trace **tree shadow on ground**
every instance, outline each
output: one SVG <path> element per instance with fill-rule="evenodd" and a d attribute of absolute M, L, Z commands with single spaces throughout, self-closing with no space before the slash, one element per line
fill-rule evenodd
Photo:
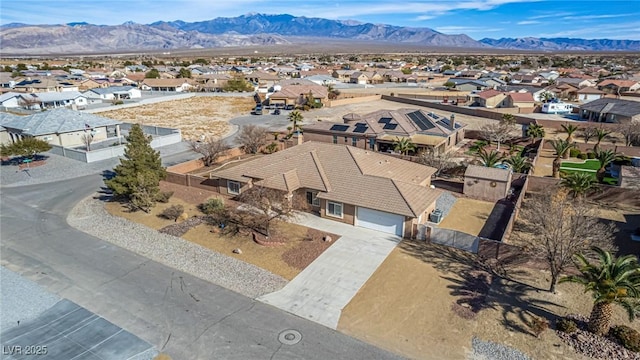
<path fill-rule="evenodd" d="M 33 162 L 46 161 L 50 156 L 39 154 L 35 154 L 34 156 L 28 157 L 23 156 L 5 157 L 0 159 L 0 166 L 19 166 L 25 164 L 24 160 L 30 160 Z"/>
<path fill-rule="evenodd" d="M 450 293 L 456 298 L 453 308 L 458 305 L 475 314 L 483 310 L 490 309 L 501 312 L 501 323 L 506 329 L 517 332 L 534 335 L 528 326 L 533 316 L 544 319 L 551 324 L 558 316 L 557 312 L 561 306 L 553 302 L 542 299 L 534 295 L 547 291 L 530 283 L 526 280 L 530 273 L 521 266 L 528 260 L 515 251 L 510 256 L 502 255 L 500 271 L 495 270 L 496 264 L 481 256 L 453 248 L 420 241 L 403 241 L 399 246 L 404 253 L 417 258 L 429 264 L 442 273 L 441 278 L 448 281 Z"/>

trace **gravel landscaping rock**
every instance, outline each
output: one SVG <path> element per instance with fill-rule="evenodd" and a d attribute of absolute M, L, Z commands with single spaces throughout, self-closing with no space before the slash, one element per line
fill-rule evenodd
<path fill-rule="evenodd" d="M 438 198 L 436 201 L 436 209 L 437 209 L 441 210 L 443 219 L 445 218 L 452 208 L 457 200 L 457 198 L 447 192 L 443 192 Z"/>
<path fill-rule="evenodd" d="M 22 323 L 35 318 L 59 301 L 59 297 L 46 291 L 36 283 L 23 277 L 16 273 L 4 267 L 0 267 L 0 292 L 1 298 L 0 315 L 0 330 L 5 331 L 18 325 L 18 320 Z"/>
<path fill-rule="evenodd" d="M 77 204 L 68 217 L 68 223 L 77 229 L 156 261 L 232 290 L 252 298 L 279 290 L 287 283 L 285 279 L 253 265 L 209 250 L 203 247 L 180 238 L 161 233 L 145 226 L 109 214 L 104 208 L 103 204 L 100 200 L 90 197 Z"/>
<path fill-rule="evenodd" d="M 508 346 L 489 341 L 484 341 L 476 337 L 475 336 L 472 340 L 473 353 L 470 359 L 479 360 L 531 360 L 528 356 L 517 350 Z"/>

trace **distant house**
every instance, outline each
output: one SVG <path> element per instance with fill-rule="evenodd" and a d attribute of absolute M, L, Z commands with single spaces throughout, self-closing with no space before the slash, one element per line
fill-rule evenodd
<path fill-rule="evenodd" d="M 344 145 L 335 145 L 311 141 L 226 169 L 215 171 L 210 176 L 217 179 L 220 193 L 233 196 L 240 195 L 253 186 L 261 186 L 279 191 L 286 197 L 305 199 L 314 212 L 325 218 L 355 226 L 372 229 L 397 236 L 412 237 L 417 234 L 418 225 L 427 222 L 429 214 L 435 209 L 437 200 L 443 192 L 429 187 L 431 178 L 436 169 L 366 150 Z"/>
<path fill-rule="evenodd" d="M 17 108 L 22 106 L 21 101 L 20 102 L 21 98 L 20 96 L 25 94 L 12 92 L 8 92 L 1 95 L 0 96 L 0 106 L 6 108 Z"/>
<path fill-rule="evenodd" d="M 594 87 L 584 87 L 584 88 L 577 90 L 572 96 L 579 102 L 584 104 L 602 98 L 605 94 L 604 92 Z"/>
<path fill-rule="evenodd" d="M 386 152 L 393 152 L 397 140 L 406 139 L 417 146 L 416 152 L 427 150 L 442 153 L 447 151 L 464 139 L 464 129 L 466 125 L 455 121 L 455 117 L 442 117 L 434 113 L 416 109 L 406 108 L 397 110 L 381 110 L 364 115 L 350 114 L 343 116 L 343 123 L 327 122 L 318 122 L 303 126 L 305 141 L 317 141 L 343 145 L 344 144 L 375 151 Z"/>
<path fill-rule="evenodd" d="M 475 94 L 475 103 L 479 106 L 487 108 L 497 108 L 506 107 L 507 105 L 505 101 L 508 94 L 493 89 L 489 89 Z"/>
<path fill-rule="evenodd" d="M 338 83 L 339 81 L 335 78 L 331 76 L 327 75 L 311 75 L 313 76 L 308 76 L 303 79 L 305 79 L 314 82 L 315 84 L 322 85 L 334 85 Z"/>
<path fill-rule="evenodd" d="M 120 135 L 120 126 L 121 122 L 92 114 L 60 108 L 52 110 L 41 112 L 26 116 L 18 116 L 1 124 L 7 131 L 10 141 L 14 142 L 25 137 L 34 137 L 48 142 L 51 144 L 67 147 L 80 146 L 84 144 L 82 138 L 84 134 L 92 134 L 95 142 Z"/>
<path fill-rule="evenodd" d="M 599 122 L 620 123 L 628 123 L 632 121 L 640 121 L 640 102 L 627 100 L 606 98 L 602 98 L 580 105 L 580 117 L 589 121 Z"/>
<path fill-rule="evenodd" d="M 95 88 L 84 92 L 85 96 L 90 99 L 109 100 L 131 99 L 140 98 L 142 97 L 141 90 L 137 88 L 129 86 L 115 86 L 117 87 Z"/>
<path fill-rule="evenodd" d="M 490 85 L 482 81 L 462 78 L 451 78 L 447 81 L 455 84 L 454 89 L 461 91 L 482 91 L 487 89 L 491 87 Z"/>
<path fill-rule="evenodd" d="M 34 109 L 47 109 L 79 107 L 83 107 L 88 104 L 86 96 L 76 91 L 68 91 L 66 92 L 50 92 L 27 94 L 22 95 L 23 102 L 30 104 L 34 104 L 29 108 Z"/>
<path fill-rule="evenodd" d="M 12 74 L 8 72 L 0 72 L 0 88 L 9 89 L 13 89 L 16 83 L 15 78 L 14 80 L 11 76 Z"/>
<path fill-rule="evenodd" d="M 19 82 L 15 84 L 14 89 L 18 91 L 30 93 L 39 92 L 62 92 L 63 88 L 55 79 L 47 78 L 36 78 L 32 79 L 26 79 Z"/>
<path fill-rule="evenodd" d="M 269 104 L 296 105 L 302 105 L 306 103 L 310 93 L 315 103 L 325 104 L 328 100 L 328 87 L 323 86 L 310 83 L 314 85 L 283 85 L 279 86 L 279 90 L 276 91 L 269 96 Z"/>
<path fill-rule="evenodd" d="M 188 91 L 193 88 L 190 80 L 186 79 L 182 79 L 146 79 L 141 82 L 140 88 L 143 90 L 157 91 L 170 92 L 184 92 Z"/>
<path fill-rule="evenodd" d="M 640 82 L 632 80 L 607 79 L 601 82 L 597 85 L 598 89 L 608 93 L 615 94 L 619 94 L 625 92 L 632 92 L 637 91 L 640 87 Z"/>
<path fill-rule="evenodd" d="M 535 101 L 531 93 L 508 93 L 507 97 L 505 100 L 506 107 L 529 108 L 535 107 Z"/>
<path fill-rule="evenodd" d="M 226 74 L 221 73 L 219 74 L 210 74 L 201 76 L 196 79 L 198 83 L 198 90 L 205 92 L 217 92 L 221 91 L 226 85 L 231 78 L 232 77 Z"/>
<path fill-rule="evenodd" d="M 339 81 L 345 83 L 349 83 L 351 78 L 351 75 L 357 71 L 354 70 L 334 70 L 331 76 L 335 78 Z"/>

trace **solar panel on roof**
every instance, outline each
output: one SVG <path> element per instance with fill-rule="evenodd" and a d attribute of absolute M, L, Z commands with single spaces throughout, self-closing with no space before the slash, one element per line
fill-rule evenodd
<path fill-rule="evenodd" d="M 378 123 L 388 123 L 393 119 L 388 117 L 384 117 L 380 119 L 379 119 Z"/>
<path fill-rule="evenodd" d="M 349 127 L 348 125 L 344 125 L 336 124 L 331 127 L 330 130 L 335 131 L 346 131 Z"/>
<path fill-rule="evenodd" d="M 398 124 L 392 123 L 387 123 L 383 128 L 383 129 L 388 130 L 395 130 Z"/>
<path fill-rule="evenodd" d="M 355 126 L 358 127 L 366 127 L 367 125 L 367 123 L 356 123 Z"/>
<path fill-rule="evenodd" d="M 358 127 L 358 126 L 352 131 L 355 133 L 363 133 L 367 131 L 365 130 L 369 129 L 365 126 L 362 126 Z"/>
<path fill-rule="evenodd" d="M 421 112 L 417 111 L 410 113 L 406 115 L 423 131 L 428 130 L 435 127 Z"/>

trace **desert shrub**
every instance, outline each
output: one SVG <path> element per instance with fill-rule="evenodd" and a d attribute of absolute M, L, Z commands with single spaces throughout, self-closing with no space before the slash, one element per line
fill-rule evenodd
<path fill-rule="evenodd" d="M 172 191 L 169 191 L 165 192 L 159 192 L 157 196 L 157 201 L 163 203 L 168 203 L 170 198 L 172 197 L 173 193 Z"/>
<path fill-rule="evenodd" d="M 546 319 L 534 316 L 532 318 L 527 324 L 536 337 L 539 337 L 549 326 L 548 322 Z"/>
<path fill-rule="evenodd" d="M 581 154 L 581 152 L 580 150 L 575 148 L 571 148 L 570 151 L 570 157 L 579 157 L 577 156 Z"/>
<path fill-rule="evenodd" d="M 576 156 L 579 159 L 584 160 L 588 157 L 587 156 L 585 153 L 581 153 Z"/>
<path fill-rule="evenodd" d="M 568 333 L 572 333 L 578 330 L 576 323 L 572 320 L 565 318 L 561 318 L 556 321 L 556 329 L 563 332 Z"/>
<path fill-rule="evenodd" d="M 159 215 L 161 217 L 172 220 L 177 221 L 177 220 L 184 212 L 184 207 L 181 205 L 173 205 L 163 210 Z"/>
<path fill-rule="evenodd" d="M 595 159 L 595 153 L 591 152 L 590 152 L 588 153 L 587 154 L 587 158 L 590 159 Z"/>
<path fill-rule="evenodd" d="M 199 210 L 205 214 L 210 215 L 218 212 L 224 209 L 224 202 L 222 199 L 218 198 L 213 198 L 215 199 L 210 199 L 206 202 L 202 204 L 199 205 Z"/>
<path fill-rule="evenodd" d="M 274 142 L 271 143 L 265 147 L 265 153 L 270 154 L 275 153 L 278 149 L 278 144 Z"/>
<path fill-rule="evenodd" d="M 616 339 L 622 346 L 629 350 L 636 352 L 640 352 L 640 333 L 632 328 L 624 325 L 619 325 L 614 327 L 610 329 L 609 335 Z"/>

